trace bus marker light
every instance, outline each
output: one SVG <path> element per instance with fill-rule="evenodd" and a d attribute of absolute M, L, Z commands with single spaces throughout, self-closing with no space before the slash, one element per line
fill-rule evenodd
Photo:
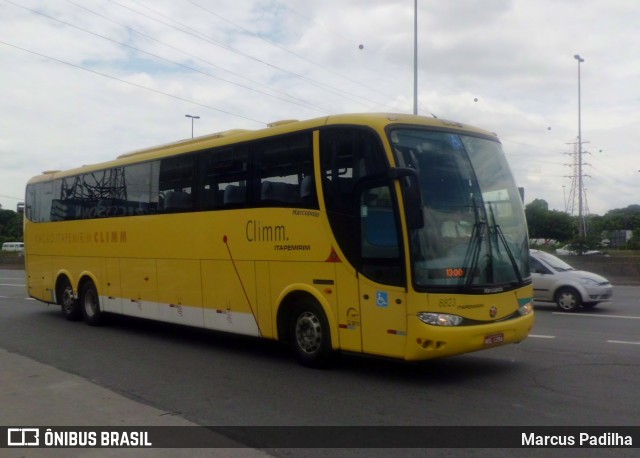
<path fill-rule="evenodd" d="M 338 255 L 333 247 L 332 246 L 331 251 L 329 257 L 327 258 L 325 262 L 341 262 L 341 261 Z"/>

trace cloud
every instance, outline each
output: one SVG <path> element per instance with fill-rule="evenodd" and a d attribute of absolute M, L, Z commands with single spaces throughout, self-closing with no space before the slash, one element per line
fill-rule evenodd
<path fill-rule="evenodd" d="M 42 0 L 0 2 L 0 40 L 3 92 L 3 109 L 0 115 L 0 151 L 5 165 L 0 178 L 0 204 L 13 209 L 24 189 L 27 179 L 45 169 L 63 169 L 112 159 L 123 152 L 190 137 L 192 124 L 185 114 L 200 115 L 194 123 L 195 136 L 235 128 L 255 129 L 278 119 L 308 119 L 332 113 L 374 111 L 412 111 L 413 101 L 413 2 L 381 0 L 312 0 L 302 3 L 291 0 L 230 1 L 108 0 L 49 2 Z M 583 133 L 588 175 L 585 179 L 590 210 L 601 214 L 610 209 L 637 203 L 640 164 L 635 149 L 640 139 L 639 82 L 637 46 L 633 46 L 640 15 L 636 0 L 598 1 L 459 0 L 454 2 L 419 1 L 419 112 L 473 124 L 499 134 L 519 185 L 525 187 L 527 200 L 546 199 L 552 209 L 564 209 L 563 192 L 571 188 L 571 155 L 577 134 L 577 52 L 586 59 L 581 68 Z"/>

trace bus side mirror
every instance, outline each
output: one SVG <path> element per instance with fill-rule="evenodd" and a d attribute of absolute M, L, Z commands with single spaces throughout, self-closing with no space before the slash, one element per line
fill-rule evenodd
<path fill-rule="evenodd" d="M 411 168 L 392 168 L 389 172 L 389 178 L 393 180 L 400 180 L 401 184 L 405 209 L 405 213 L 407 224 L 409 229 L 419 229 L 424 227 L 424 220 L 422 212 L 422 197 L 419 182 L 419 176 L 416 170 Z"/>
<path fill-rule="evenodd" d="M 16 209 L 18 214 L 24 214 L 24 210 L 25 206 L 24 202 L 19 202 Z"/>

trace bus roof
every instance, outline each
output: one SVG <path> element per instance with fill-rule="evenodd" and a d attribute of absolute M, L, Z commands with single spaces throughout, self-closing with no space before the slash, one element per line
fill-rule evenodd
<path fill-rule="evenodd" d="M 161 158 L 166 156 L 190 152 L 269 137 L 290 132 L 299 131 L 331 125 L 363 125 L 370 126 L 381 131 L 390 124 L 412 124 L 430 127 L 459 130 L 497 138 L 496 134 L 475 127 L 452 121 L 416 115 L 393 113 L 355 113 L 334 115 L 302 121 L 292 120 L 277 121 L 269 124 L 266 128 L 254 130 L 238 129 L 229 130 L 132 151 L 119 155 L 115 160 L 83 166 L 73 169 L 62 171 L 55 170 L 47 171 L 30 179 L 29 183 L 41 182 L 61 177 L 74 175 L 107 168 Z"/>

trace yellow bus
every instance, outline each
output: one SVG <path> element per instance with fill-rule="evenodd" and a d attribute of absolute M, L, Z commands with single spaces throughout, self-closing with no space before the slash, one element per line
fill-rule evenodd
<path fill-rule="evenodd" d="M 525 340 L 534 323 L 527 229 L 522 202 L 496 135 L 455 122 L 401 114 L 345 114 L 304 121 L 279 121 L 264 129 L 227 131 L 125 154 L 112 161 L 65 171 L 49 171 L 31 179 L 26 188 L 25 223 L 25 254 L 29 296 L 61 307 L 66 318 L 98 325 L 107 312 L 277 340 L 289 344 L 301 365 L 326 366 L 335 350 L 411 360 L 421 360 L 454 355 Z"/>

